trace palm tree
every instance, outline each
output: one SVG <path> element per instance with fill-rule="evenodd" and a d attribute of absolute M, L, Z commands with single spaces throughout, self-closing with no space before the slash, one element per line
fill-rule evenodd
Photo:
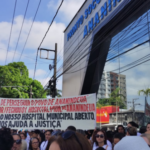
<path fill-rule="evenodd" d="M 109 96 L 110 97 L 109 100 L 112 105 L 117 105 L 117 103 L 120 107 L 121 108 L 125 108 L 124 99 L 125 101 L 125 96 L 124 95 L 119 93 L 120 89 L 119 88 L 115 88 L 117 89 L 113 91 Z"/>
<path fill-rule="evenodd" d="M 104 107 L 102 106 L 104 105 L 100 104 L 99 100 L 96 104 L 96 107 L 99 108 Z"/>
<path fill-rule="evenodd" d="M 126 108 L 125 102 L 124 99 L 125 101 L 125 96 L 124 95 L 119 93 L 120 89 L 118 88 L 112 92 L 109 96 L 109 98 L 99 99 L 97 103 L 97 107 L 100 108 L 103 106 L 114 105 L 119 105 L 121 109 L 122 108 Z"/>
<path fill-rule="evenodd" d="M 139 90 L 138 93 L 139 97 L 142 92 L 143 94 L 146 98 L 147 99 L 149 95 L 150 97 L 150 88 L 148 88 L 144 90 Z"/>

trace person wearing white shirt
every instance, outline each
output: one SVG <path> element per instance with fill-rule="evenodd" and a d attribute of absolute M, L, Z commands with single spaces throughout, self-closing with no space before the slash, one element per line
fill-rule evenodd
<path fill-rule="evenodd" d="M 45 131 L 44 135 L 45 133 L 45 141 L 43 141 L 40 147 L 40 150 L 45 150 L 47 146 L 48 142 L 49 138 L 50 140 L 51 135 L 51 131 L 50 130 L 46 130 L 48 131 Z"/>
<path fill-rule="evenodd" d="M 93 145 L 93 150 L 95 150 L 100 147 L 102 147 L 106 150 L 112 150 L 112 147 L 108 146 L 107 143 L 105 134 L 103 130 L 97 130 L 93 136 L 94 136 L 93 139 L 94 144 Z"/>

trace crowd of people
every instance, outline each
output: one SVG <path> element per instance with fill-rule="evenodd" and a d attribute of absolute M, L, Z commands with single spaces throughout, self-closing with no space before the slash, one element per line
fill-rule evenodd
<path fill-rule="evenodd" d="M 21 131 L 14 130 L 4 127 L 0 129 L 0 150 L 150 150 L 150 124 L 149 122 L 145 128 L 145 126 L 141 127 L 139 131 L 138 130 L 138 125 L 134 122 L 133 121 L 128 123 L 128 125 L 126 129 L 122 125 L 118 125 L 117 129 L 114 131 L 108 131 L 105 129 L 86 130 L 86 131 L 82 130 L 78 130 L 73 126 L 69 126 L 65 131 L 57 130 L 19 130 Z"/>

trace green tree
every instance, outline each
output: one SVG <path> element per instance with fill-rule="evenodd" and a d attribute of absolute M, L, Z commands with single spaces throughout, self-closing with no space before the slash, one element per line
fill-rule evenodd
<path fill-rule="evenodd" d="M 112 92 L 109 96 L 109 98 L 101 99 L 97 100 L 99 101 L 97 102 L 103 106 L 113 105 L 117 105 L 121 107 L 119 108 L 126 108 L 125 102 L 125 98 L 124 95 L 123 95 L 119 93 L 120 89 L 118 88 Z"/>
<path fill-rule="evenodd" d="M 141 93 L 142 93 L 147 99 L 149 95 L 150 97 L 150 89 L 148 88 L 144 90 L 143 89 L 138 91 L 138 94 L 140 97 Z"/>
<path fill-rule="evenodd" d="M 103 105 L 99 103 L 99 100 L 96 104 L 96 107 L 99 108 L 103 107 Z"/>
<path fill-rule="evenodd" d="M 32 78 L 29 78 L 29 73 L 27 68 L 24 64 L 23 62 L 12 62 L 14 63 L 9 63 L 9 64 L 4 66 L 0 66 L 0 86 L 12 86 L 10 87 L 1 87 L 0 90 L 0 97 L 11 98 L 29 98 L 30 96 L 30 87 L 32 84 L 32 93 L 33 93 L 32 97 L 35 98 L 46 98 L 46 93 L 43 88 L 43 87 L 40 82 L 36 80 L 32 80 Z M 21 87 L 17 87 L 13 88 L 13 86 L 19 86 Z"/>
<path fill-rule="evenodd" d="M 57 96 L 58 97 L 62 97 L 62 90 L 57 89 L 56 97 Z M 47 92 L 47 96 L 51 96 L 51 93 L 49 88 L 45 91 Z"/>

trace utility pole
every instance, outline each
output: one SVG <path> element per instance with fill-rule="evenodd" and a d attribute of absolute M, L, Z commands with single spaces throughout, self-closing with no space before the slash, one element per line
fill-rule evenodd
<path fill-rule="evenodd" d="M 32 98 L 32 85 L 30 85 L 30 98 Z"/>
<path fill-rule="evenodd" d="M 116 102 L 116 124 L 118 127 L 118 115 L 117 104 L 117 100 Z"/>
<path fill-rule="evenodd" d="M 133 116 L 132 120 L 134 121 L 135 111 L 135 104 L 134 106 L 135 102 L 134 104 L 134 99 L 132 100 L 133 108 Z"/>
<path fill-rule="evenodd" d="M 55 43 L 55 53 L 54 66 L 54 91 L 52 93 L 52 98 L 55 98 L 57 92 L 56 89 L 56 78 L 57 64 L 57 43 Z"/>
<path fill-rule="evenodd" d="M 52 79 L 50 80 L 49 81 L 50 95 L 52 95 L 52 98 L 55 98 L 57 92 L 56 91 L 56 79 L 57 81 L 56 77 L 57 65 L 57 43 L 55 43 L 55 50 L 45 49 L 44 48 L 40 48 L 40 58 L 43 59 L 54 60 L 54 68 L 53 66 L 54 70 L 54 74 Z M 51 51 L 55 53 L 54 59 L 49 59 L 49 51 Z M 44 59 L 41 55 L 41 51 L 43 50 L 43 51 L 47 51 L 47 57 L 45 58 Z M 49 68 L 51 71 L 52 68 L 50 64 Z"/>
<path fill-rule="evenodd" d="M 137 105 L 141 105 L 139 104 L 135 104 L 135 100 L 138 100 L 138 98 L 132 100 L 133 110 L 132 120 L 134 121 L 135 117 L 135 106 Z"/>

